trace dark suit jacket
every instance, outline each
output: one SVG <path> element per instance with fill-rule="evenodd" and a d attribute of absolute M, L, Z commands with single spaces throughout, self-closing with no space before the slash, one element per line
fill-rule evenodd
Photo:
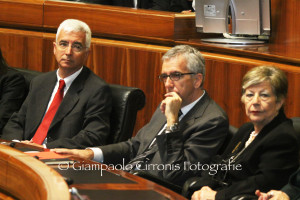
<path fill-rule="evenodd" d="M 184 166 L 186 166 L 200 162 L 202 164 L 209 162 L 211 156 L 215 155 L 222 144 L 228 132 L 228 121 L 226 113 L 206 94 L 203 97 L 182 119 L 179 124 L 179 131 L 167 134 L 157 135 L 166 122 L 166 118 L 161 112 L 159 108 L 156 110 L 149 123 L 142 128 L 135 137 L 125 142 L 100 147 L 104 156 L 104 163 L 109 164 L 116 164 L 123 163 L 123 158 L 125 163 L 125 164 L 145 151 L 155 137 L 157 138 L 158 147 L 149 160 L 144 165 L 155 164 L 165 168 L 161 170 L 153 169 L 145 169 L 151 174 L 159 176 L 181 186 L 186 179 L 200 172 L 197 170 L 185 170 Z M 178 168 L 175 171 L 174 168 L 167 169 L 167 165 Z"/>
<path fill-rule="evenodd" d="M 18 111 L 20 108 L 26 96 L 26 85 L 24 77 L 14 69 L 8 68 L 8 70 L 6 74 L 0 75 L 0 135 L 1 137 L 2 130 L 5 125 L 13 113 Z"/>
<path fill-rule="evenodd" d="M 293 174 L 290 178 L 289 183 L 282 188 L 282 191 L 286 193 L 290 198 L 290 200 L 299 200 L 300 198 L 300 169 L 299 167 L 298 171 Z"/>
<path fill-rule="evenodd" d="M 280 114 L 272 120 L 269 124 L 265 126 L 257 136 L 236 160 L 233 164 L 237 165 L 240 164 L 243 170 L 236 170 L 232 168 L 228 170 L 225 182 L 229 183 L 229 186 L 225 187 L 221 187 L 214 181 L 208 176 L 207 172 L 202 173 L 204 177 L 200 178 L 199 182 L 202 182 L 216 190 L 217 189 L 216 200 L 223 200 L 230 199 L 235 196 L 241 194 L 254 194 L 255 190 L 259 189 L 265 193 L 271 189 L 279 189 L 287 182 L 289 177 L 298 167 L 298 145 L 296 135 L 291 120 L 287 119 L 281 111 Z M 229 157 L 234 156 L 244 148 L 245 143 L 248 139 L 250 134 L 254 129 L 252 123 L 245 123 L 238 131 L 221 157 L 223 159 L 228 159 Z M 217 177 L 219 177 L 224 171 L 219 170 Z M 210 178 L 210 181 L 206 180 Z"/>
<path fill-rule="evenodd" d="M 103 80 L 97 76 L 86 67 L 83 67 L 83 69 L 76 79 L 75 79 L 65 95 L 61 104 L 57 111 L 48 131 L 47 138 L 47 148 L 55 148 L 59 147 L 70 148 L 84 148 L 90 146 L 105 145 L 109 132 L 110 126 L 109 121 L 111 109 L 111 94 L 109 86 Z M 30 140 L 34 135 L 44 115 L 50 98 L 57 80 L 56 71 L 52 71 L 38 76 L 31 81 L 29 93 L 19 112 L 15 113 L 4 128 L 2 138 L 9 140 L 15 139 L 24 140 Z"/>

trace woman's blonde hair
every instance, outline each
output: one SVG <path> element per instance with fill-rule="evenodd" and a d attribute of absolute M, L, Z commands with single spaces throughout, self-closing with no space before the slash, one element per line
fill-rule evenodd
<path fill-rule="evenodd" d="M 256 85 L 261 83 L 267 81 L 270 83 L 274 94 L 275 94 L 277 101 L 279 101 L 286 98 L 288 90 L 288 83 L 287 78 L 284 72 L 278 68 L 273 66 L 258 66 L 248 71 L 243 78 L 242 83 L 242 102 L 244 102 L 244 99 L 245 91 L 248 87 Z"/>

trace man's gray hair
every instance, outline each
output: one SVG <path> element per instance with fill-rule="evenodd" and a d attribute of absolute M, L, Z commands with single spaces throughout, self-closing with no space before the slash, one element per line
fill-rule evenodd
<path fill-rule="evenodd" d="M 79 20 L 73 19 L 66 19 L 68 20 L 64 20 L 60 25 L 57 30 L 56 38 L 56 42 L 58 42 L 58 36 L 62 29 L 63 30 L 69 32 L 84 32 L 86 36 L 86 40 L 85 45 L 87 48 L 90 48 L 91 40 L 91 31 L 88 25 L 84 22 Z"/>
<path fill-rule="evenodd" d="M 196 49 L 188 45 L 177 45 L 169 50 L 163 55 L 162 59 L 163 63 L 165 60 L 168 60 L 178 56 L 182 56 L 186 59 L 187 65 L 188 70 L 193 73 L 201 73 L 203 77 L 203 80 L 201 86 L 203 85 L 205 77 L 205 60 L 201 53 Z"/>

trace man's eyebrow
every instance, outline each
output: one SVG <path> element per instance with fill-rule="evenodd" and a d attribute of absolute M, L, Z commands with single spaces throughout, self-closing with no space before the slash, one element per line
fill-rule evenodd
<path fill-rule="evenodd" d="M 175 70 L 177 71 L 174 71 L 170 72 L 170 74 L 175 73 L 182 73 L 182 72 Z"/>
<path fill-rule="evenodd" d="M 83 45 L 81 42 L 76 41 L 72 44 L 78 44 Z M 67 40 L 61 40 L 58 42 L 64 42 L 69 43 Z"/>
<path fill-rule="evenodd" d="M 178 71 L 177 71 L 173 71 L 169 73 L 169 74 L 179 73 L 183 73 Z M 166 74 L 167 76 L 168 73 L 164 72 L 160 74 Z"/>
<path fill-rule="evenodd" d="M 77 44 L 84 45 L 80 42 L 78 42 L 76 41 L 72 44 Z"/>

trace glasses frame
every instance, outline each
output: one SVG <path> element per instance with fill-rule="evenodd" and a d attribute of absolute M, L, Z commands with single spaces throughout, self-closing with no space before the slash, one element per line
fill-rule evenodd
<path fill-rule="evenodd" d="M 161 82 L 165 82 L 166 81 L 168 77 L 173 81 L 177 81 L 181 79 L 182 76 L 187 75 L 194 75 L 198 73 L 191 73 L 193 72 L 188 73 L 174 72 L 172 73 L 168 74 L 170 75 L 164 74 L 160 74 L 158 77 Z M 174 76 L 172 79 L 172 75 L 176 74 L 180 76 L 177 78 L 178 77 L 174 78 Z M 166 77 L 161 77 L 164 75 Z"/>
<path fill-rule="evenodd" d="M 86 47 L 81 45 L 81 44 L 82 43 L 72 43 L 71 48 L 71 50 L 77 53 L 79 53 L 84 52 L 82 51 L 88 47 Z M 61 41 L 57 43 L 56 43 L 59 49 L 64 50 L 64 51 L 69 48 L 70 44 L 69 42 L 65 42 L 69 45 L 65 46 L 62 46 L 62 45 L 64 42 L 61 43 Z M 75 48 L 75 45 L 79 45 L 80 44 L 81 46 L 81 49 L 79 50 L 75 50 L 78 48 Z"/>

